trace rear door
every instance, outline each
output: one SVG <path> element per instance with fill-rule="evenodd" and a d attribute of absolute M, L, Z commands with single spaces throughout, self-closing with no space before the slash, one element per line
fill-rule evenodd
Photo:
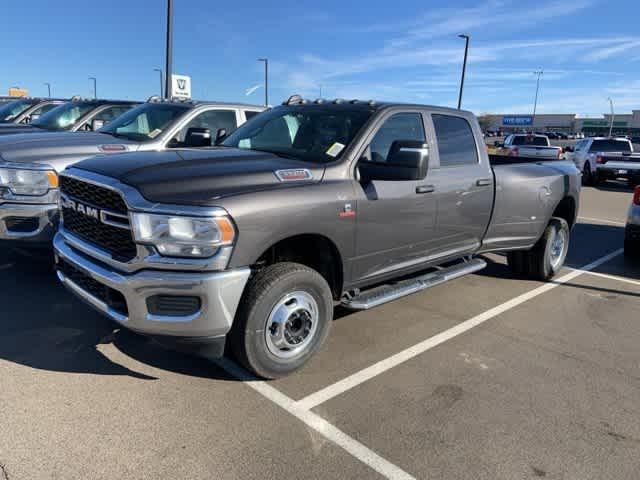
<path fill-rule="evenodd" d="M 434 193 L 437 200 L 437 244 L 435 252 L 438 256 L 453 256 L 473 252 L 480 246 L 491 217 L 494 192 L 493 174 L 488 162 L 484 161 L 480 149 L 484 148 L 477 139 L 481 139 L 478 127 L 476 132 L 470 122 L 462 115 L 447 113 L 432 113 L 430 116 L 435 134 L 436 146 L 431 156 L 437 155 L 437 164 L 430 172 L 430 181 L 435 189 Z"/>

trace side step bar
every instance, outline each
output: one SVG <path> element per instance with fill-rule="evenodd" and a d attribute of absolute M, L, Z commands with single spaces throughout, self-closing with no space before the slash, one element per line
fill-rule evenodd
<path fill-rule="evenodd" d="M 353 297 L 342 300 L 342 305 L 346 308 L 353 310 L 366 310 L 397 299 L 432 287 L 454 279 L 480 270 L 486 267 L 486 262 L 478 257 L 469 261 L 462 262 L 449 267 L 415 277 L 403 280 L 390 284 L 385 284 L 363 292 Z"/>

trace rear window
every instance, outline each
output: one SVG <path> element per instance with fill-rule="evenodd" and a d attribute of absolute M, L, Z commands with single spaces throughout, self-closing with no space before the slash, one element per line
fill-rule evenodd
<path fill-rule="evenodd" d="M 538 136 L 515 136 L 512 141 L 512 145 L 519 146 L 549 146 L 548 140 L 546 137 Z"/>
<path fill-rule="evenodd" d="M 590 149 L 590 151 L 595 152 L 631 152 L 631 148 L 629 142 L 621 140 L 605 139 L 607 140 L 594 140 Z"/>

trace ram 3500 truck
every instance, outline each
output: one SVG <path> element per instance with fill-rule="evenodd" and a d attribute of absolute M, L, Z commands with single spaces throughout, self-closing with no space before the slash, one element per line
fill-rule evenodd
<path fill-rule="evenodd" d="M 50 249 L 54 231 L 57 227 L 58 209 L 58 182 L 57 173 L 72 164 L 98 154 L 107 155 L 133 151 L 162 150 L 188 146 L 195 147 L 209 146 L 219 129 L 233 130 L 251 116 L 260 112 L 265 108 L 259 106 L 192 101 L 188 102 L 161 101 L 154 97 L 152 100 L 128 111 L 96 132 L 76 133 L 46 133 L 0 137 L 0 244 L 5 243 L 21 247 L 45 247 Z"/>
<path fill-rule="evenodd" d="M 60 104 L 28 123 L 0 123 L 0 136 L 19 134 L 34 134 L 46 132 L 84 132 L 96 130 L 141 102 L 128 101 L 95 99 L 83 99 L 79 97 L 73 97 L 70 101 Z"/>
<path fill-rule="evenodd" d="M 296 97 L 248 122 L 211 149 L 132 153 L 86 160 L 67 169 L 60 177 L 62 221 L 54 242 L 59 280 L 70 290 L 123 327 L 208 356 L 221 356 L 227 345 L 242 364 L 260 377 L 275 378 L 294 371 L 310 359 L 329 334 L 335 301 L 350 309 L 364 310 L 480 269 L 487 263 L 478 255 L 493 251 L 508 252 L 509 265 L 518 274 L 542 280 L 551 279 L 563 266 L 579 202 L 580 177 L 573 163 L 560 161 L 503 164 L 492 169 L 477 120 L 470 112 L 429 106 L 355 101 L 307 102 Z"/>

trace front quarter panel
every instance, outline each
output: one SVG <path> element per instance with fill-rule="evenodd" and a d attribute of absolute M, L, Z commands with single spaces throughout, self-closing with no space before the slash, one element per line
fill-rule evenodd
<path fill-rule="evenodd" d="M 304 234 L 319 234 L 329 239 L 337 248 L 341 255 L 345 269 L 353 253 L 355 230 L 355 214 L 344 214 L 349 205 L 356 212 L 352 182 L 343 180 L 333 180 L 310 185 L 296 186 L 277 190 L 256 192 L 223 199 L 218 205 L 226 209 L 232 217 L 237 227 L 238 237 L 230 263 L 230 268 L 253 265 L 265 251 L 278 242 L 287 238 Z"/>

